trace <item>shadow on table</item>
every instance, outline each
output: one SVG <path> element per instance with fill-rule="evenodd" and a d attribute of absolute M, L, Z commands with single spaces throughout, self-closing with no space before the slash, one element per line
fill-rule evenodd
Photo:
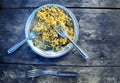
<path fill-rule="evenodd" d="M 55 63 L 62 61 L 66 60 L 65 59 L 66 56 L 67 58 L 68 54 L 65 55 L 60 57 L 54 58 L 48 58 L 42 57 L 36 54 L 36 58 L 41 61 L 44 62 L 46 63 L 44 64 L 52 64 L 50 65 L 54 64 L 55 66 Z"/>
<path fill-rule="evenodd" d="M 4 0 L 0 0 L 0 9 L 2 9 L 3 1 Z"/>
<path fill-rule="evenodd" d="M 61 64 L 64 64 L 65 65 L 66 64 L 67 65 L 67 63 L 66 62 L 69 62 L 70 65 L 71 63 L 74 64 L 77 63 L 79 61 L 85 63 L 86 62 L 86 59 L 84 59 L 84 58 L 78 55 L 76 55 L 76 57 L 74 55 L 73 56 L 71 52 L 66 54 L 67 54 L 60 57 L 57 57 L 57 58 L 45 58 L 38 55 L 34 53 L 34 55 L 33 56 L 35 56 L 36 55 L 36 57 L 35 58 L 36 60 L 40 60 L 38 61 L 38 64 L 39 62 L 42 62 L 46 64 L 51 64 L 51 65 L 59 65 L 60 64 L 61 65 Z M 76 62 L 75 62 L 75 59 L 76 59 Z M 78 57 L 78 58 L 77 57 Z M 76 58 L 77 58 L 77 59 Z M 78 60 L 77 59 L 78 59 Z"/>
<path fill-rule="evenodd" d="M 42 77 L 34 78 L 32 81 L 31 79 L 31 83 L 78 83 L 78 77 L 61 77 L 47 76 L 40 76 Z"/>

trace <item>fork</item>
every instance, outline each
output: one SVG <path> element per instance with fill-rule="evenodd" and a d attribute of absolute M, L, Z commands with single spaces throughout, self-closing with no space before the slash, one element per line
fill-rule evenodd
<path fill-rule="evenodd" d="M 88 55 L 79 47 L 77 47 L 79 46 L 75 44 L 77 43 L 75 43 L 70 39 L 66 30 L 60 25 L 59 24 L 57 28 L 53 27 L 60 36 L 68 39 L 73 45 L 76 49 L 77 51 L 78 49 L 78 51 L 82 56 L 83 58 L 87 59 L 88 57 Z"/>
<path fill-rule="evenodd" d="M 31 40 L 36 38 L 36 36 L 37 36 L 35 32 L 31 32 L 29 36 L 28 37 L 17 44 L 16 44 L 9 49 L 8 48 L 8 52 L 7 50 L 8 54 L 10 54 L 14 52 L 24 44 L 27 40 Z"/>
<path fill-rule="evenodd" d="M 75 77 L 79 76 L 79 73 L 66 71 L 42 71 L 38 69 L 33 69 L 35 70 L 30 70 L 27 72 L 27 76 L 28 78 L 32 78 L 46 75 L 50 75 L 60 77 Z"/>

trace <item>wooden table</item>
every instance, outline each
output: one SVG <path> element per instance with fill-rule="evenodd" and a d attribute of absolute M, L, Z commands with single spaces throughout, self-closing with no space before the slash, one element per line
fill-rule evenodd
<path fill-rule="evenodd" d="M 0 83 L 120 83 L 120 0 L 67 0 L 0 0 Z M 71 52 L 64 56 L 59 58 L 53 59 L 49 59 L 41 57 L 36 54 L 31 50 L 27 44 L 26 44 L 14 53 L 10 55 L 7 54 L 7 51 L 10 47 L 19 42 L 25 38 L 24 32 L 24 28 L 28 17 L 34 9 L 44 4 L 47 4 L 50 3 L 60 4 L 70 9 L 75 15 L 76 16 L 79 23 L 80 30 L 79 31 L 79 39 L 77 43 L 82 49 L 84 49 L 89 56 L 90 57 L 86 60 L 83 59 L 76 50 L 73 49 Z M 32 70 L 30 69 L 51 70 L 55 70 L 74 71 L 80 73 L 80 77 L 75 78 L 69 77 L 68 78 L 49 76 L 42 76 L 33 80 L 29 78 L 26 78 L 25 74 L 28 70 Z"/>

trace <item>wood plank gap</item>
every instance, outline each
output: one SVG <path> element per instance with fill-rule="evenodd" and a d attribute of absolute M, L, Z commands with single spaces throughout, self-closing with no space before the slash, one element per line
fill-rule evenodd
<path fill-rule="evenodd" d="M 43 66 L 53 66 L 66 67 L 120 67 L 120 66 L 115 65 L 109 66 L 104 65 L 100 65 L 88 66 L 76 65 L 62 65 L 50 64 L 31 64 L 19 63 L 0 63 L 0 64 L 9 65 L 7 64 L 18 65 L 34 65 L 38 66 L 36 65 Z"/>
<path fill-rule="evenodd" d="M 120 10 L 120 8 L 116 8 L 108 7 L 67 7 L 65 8 L 76 9 L 107 9 L 116 10 Z M 0 8 L 1 9 L 35 9 L 39 7 L 19 7 L 13 8 L 9 8 L 5 7 L 7 8 Z"/>

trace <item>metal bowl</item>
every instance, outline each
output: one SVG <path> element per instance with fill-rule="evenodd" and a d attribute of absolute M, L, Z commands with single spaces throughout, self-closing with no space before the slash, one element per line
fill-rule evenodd
<path fill-rule="evenodd" d="M 48 4 L 44 5 L 34 10 L 29 17 L 26 23 L 25 28 L 25 34 L 26 38 L 29 36 L 31 27 L 33 27 L 33 23 L 35 19 L 37 11 L 44 7 L 49 6 L 56 6 L 62 9 L 67 13 L 68 13 L 73 20 L 74 22 L 74 28 L 75 34 L 75 38 L 74 42 L 76 43 L 78 39 L 79 31 L 79 27 L 78 22 L 76 18 L 72 12 L 68 9 L 61 5 L 55 4 Z M 71 51 L 71 50 L 73 47 L 74 46 L 70 43 L 64 47 L 64 49 L 60 51 L 56 52 L 52 51 L 53 50 L 48 51 L 44 51 L 40 49 L 35 46 L 34 45 L 32 40 L 28 40 L 27 42 L 30 47 L 34 52 L 43 57 L 50 58 L 54 58 L 62 56 L 66 54 Z"/>

